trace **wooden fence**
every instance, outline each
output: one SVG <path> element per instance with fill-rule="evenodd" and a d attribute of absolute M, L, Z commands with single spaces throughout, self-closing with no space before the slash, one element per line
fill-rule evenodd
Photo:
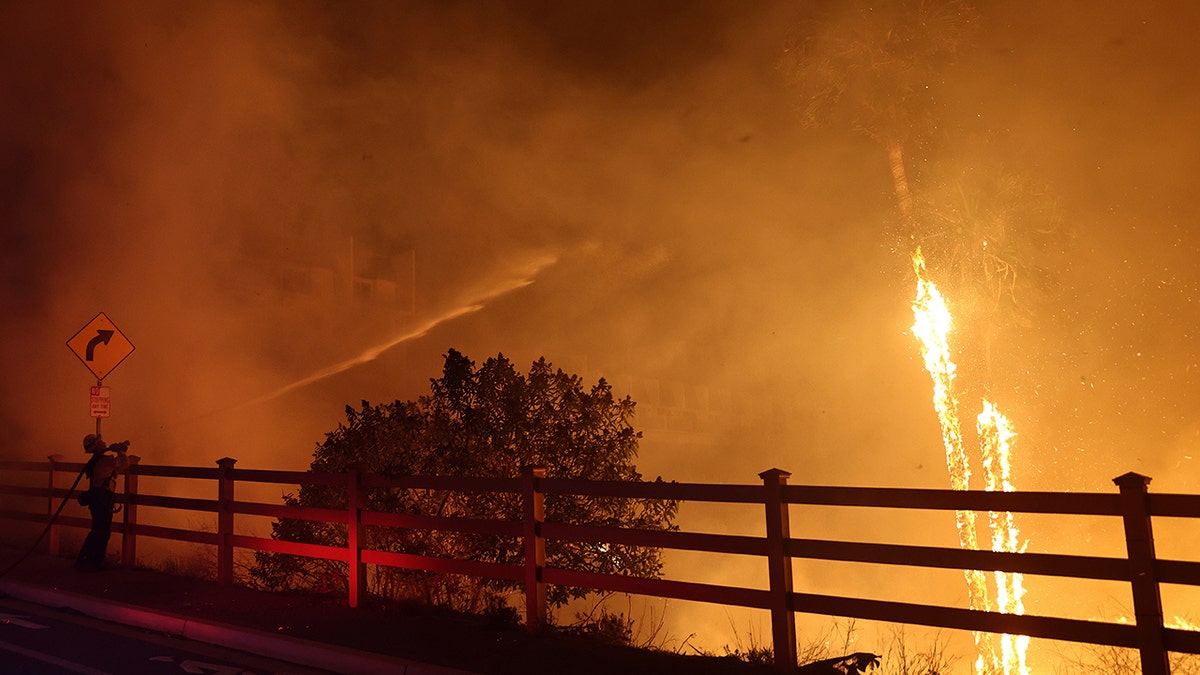
<path fill-rule="evenodd" d="M 1200 563 L 1156 558 L 1151 517 L 1200 518 L 1200 495 L 1149 494 L 1149 478 L 1131 472 L 1115 479 L 1116 493 L 997 492 L 787 485 L 790 474 L 774 468 L 761 474 L 762 483 L 748 485 L 592 481 L 546 478 L 545 468 L 527 467 L 520 478 L 503 479 L 414 476 L 395 480 L 355 471 L 340 474 L 236 469 L 234 459 L 224 458 L 213 468 L 135 465 L 124 478 L 123 512 L 113 530 L 122 534 L 121 563 L 133 566 L 139 536 L 206 544 L 217 547 L 217 581 L 232 584 L 235 548 L 274 552 L 346 562 L 348 566 L 349 604 L 356 607 L 365 594 L 367 564 L 509 580 L 524 583 L 526 627 L 533 632 L 547 620 L 546 584 L 770 610 L 775 663 L 783 672 L 796 669 L 796 612 L 1041 638 L 1137 649 L 1145 675 L 1168 675 L 1168 652 L 1200 654 L 1200 632 L 1164 627 L 1160 583 L 1200 586 Z M 1132 624 L 1015 614 L 799 592 L 793 588 L 792 563 L 796 558 L 947 569 L 993 571 L 1130 583 L 1136 620 Z M 1125 529 L 1126 558 L 987 551 L 790 537 L 790 509 L 812 505 L 893 509 L 1029 513 L 1120 518 Z M 614 575 L 547 567 L 544 548 L 548 540 L 627 545 L 762 557 L 770 586 L 762 589 Z M 544 504 L 545 495 L 573 495 L 763 505 L 766 537 L 673 531 L 667 532 L 546 522 Z M 440 558 L 363 549 L 365 526 L 421 529 L 506 536 L 524 540 L 524 565 Z M 373 487 L 520 494 L 523 500 L 523 519 L 507 521 L 373 512 L 361 509 L 359 495 Z M 0 494 L 44 500 L 44 509 L 31 500 L 31 510 L 2 509 L 0 518 L 47 523 L 83 465 L 53 458 L 48 462 L 0 462 L 0 472 L 45 474 L 45 487 L 0 482 Z M 340 523 L 348 526 L 347 547 L 312 545 L 237 534 L 233 525 L 236 514 Z M 298 507 L 238 500 L 237 485 L 245 483 L 343 486 L 348 496 L 346 510 Z M 217 513 L 216 533 L 138 523 L 139 506 Z M 144 476 L 210 481 L 211 500 L 140 493 L 137 479 Z M 89 527 L 88 518 L 60 517 L 50 528 L 49 550 L 56 554 L 60 527 Z"/>

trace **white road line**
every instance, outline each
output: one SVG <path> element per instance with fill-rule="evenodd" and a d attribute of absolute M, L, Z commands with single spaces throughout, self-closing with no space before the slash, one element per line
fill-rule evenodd
<path fill-rule="evenodd" d="M 5 650 L 63 668 L 70 671 L 87 675 L 111 675 L 110 673 L 38 652 L 21 647 L 4 641 L 0 641 L 0 649 Z"/>
<path fill-rule="evenodd" d="M 5 624 L 10 624 L 32 629 L 45 629 L 49 627 L 47 626 L 30 621 L 28 616 L 8 614 L 0 613 L 0 623 Z"/>

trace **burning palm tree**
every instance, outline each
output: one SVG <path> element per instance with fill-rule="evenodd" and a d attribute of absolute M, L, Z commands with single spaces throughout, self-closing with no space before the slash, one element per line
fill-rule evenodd
<path fill-rule="evenodd" d="M 815 127 L 839 118 L 886 150 L 900 226 L 889 234 L 900 249 L 910 251 L 917 282 L 913 329 L 933 383 L 933 401 L 941 428 L 952 489 L 971 489 L 972 468 L 960 425 L 956 366 L 949 338 L 953 322 L 948 304 L 934 279 L 949 285 L 964 298 L 966 325 L 982 326 L 975 344 L 982 345 L 985 383 L 992 381 L 992 350 L 998 324 L 1026 322 L 1028 310 L 1018 303 L 1018 287 L 1044 287 L 1049 276 L 1036 255 L 1058 223 L 1051 199 L 1030 198 L 1036 191 L 1017 174 L 959 169 L 956 173 L 933 183 L 937 189 L 917 190 L 906 166 L 907 149 L 928 142 L 936 125 L 937 97 L 944 73 L 971 40 L 979 20 L 973 6 L 961 0 L 894 0 L 805 23 L 780 60 L 780 68 L 796 92 L 802 123 Z M 984 398 L 976 426 L 985 490 L 1012 490 L 1011 471 L 1012 426 L 990 399 Z M 1023 614 L 1023 581 L 1019 575 L 996 573 L 992 589 L 981 571 L 965 571 L 971 608 Z M 1025 654 L 1028 639 L 1020 636 L 1002 636 L 997 640 L 976 632 L 977 673 L 1028 675 Z M 1022 546 L 1012 514 L 992 513 L 986 522 L 992 550 L 1015 551 Z M 961 546 L 979 549 L 980 537 L 976 513 L 964 511 L 955 516 Z"/>

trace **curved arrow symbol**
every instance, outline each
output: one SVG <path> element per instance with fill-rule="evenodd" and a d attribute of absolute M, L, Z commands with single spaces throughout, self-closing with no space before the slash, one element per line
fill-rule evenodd
<path fill-rule="evenodd" d="M 114 330 L 107 330 L 97 329 L 97 336 L 90 340 L 86 347 L 85 356 L 85 361 L 93 361 L 96 347 L 100 344 L 108 345 L 111 339 L 114 334 Z"/>

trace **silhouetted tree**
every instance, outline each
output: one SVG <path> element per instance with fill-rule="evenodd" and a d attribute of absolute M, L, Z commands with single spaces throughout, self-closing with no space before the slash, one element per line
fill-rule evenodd
<path fill-rule="evenodd" d="M 446 475 L 488 477 L 517 477 L 525 464 L 546 465 L 548 477 L 622 481 L 641 481 L 634 463 L 641 434 L 630 426 L 635 404 L 629 397 L 617 399 L 605 379 L 586 390 L 580 377 L 554 368 L 542 358 L 524 376 L 501 354 L 478 366 L 453 348 L 446 354 L 442 378 L 431 380 L 431 392 L 414 400 L 346 408 L 347 419 L 317 447 L 311 467 L 314 472 L 344 472 L 352 467 L 389 477 Z M 482 611 L 495 606 L 504 593 L 520 586 L 512 582 L 381 567 L 371 578 L 371 591 L 385 597 L 417 599 L 466 611 Z M 368 528 L 366 547 L 375 550 L 515 564 L 523 562 L 522 542 L 515 538 L 392 528 Z M 519 520 L 522 508 L 520 495 L 464 493 L 410 489 L 371 489 L 365 495 L 368 510 L 409 514 Z M 548 521 L 671 531 L 678 504 L 672 501 L 560 495 L 547 495 L 545 504 Z M 662 567 L 660 551 L 654 548 L 547 541 L 547 563 L 553 567 L 647 577 L 657 577 Z M 252 578 L 266 588 L 345 588 L 346 564 L 277 554 L 257 553 Z M 282 518 L 272 525 L 274 539 L 338 546 L 346 545 L 346 526 Z M 345 490 L 333 486 L 303 486 L 297 495 L 284 495 L 287 505 L 345 509 Z M 584 589 L 549 587 L 549 600 L 556 605 L 588 594 Z"/>

